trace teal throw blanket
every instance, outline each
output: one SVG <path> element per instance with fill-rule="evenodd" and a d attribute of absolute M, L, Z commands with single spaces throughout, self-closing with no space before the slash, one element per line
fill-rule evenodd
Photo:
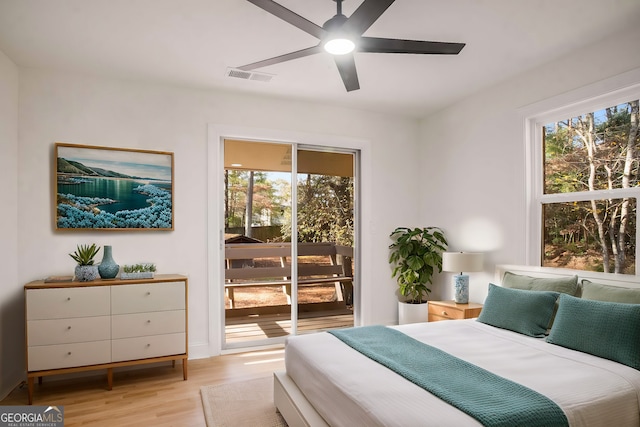
<path fill-rule="evenodd" d="M 568 421 L 563 411 L 552 400 L 530 389 L 449 354 L 441 350 L 418 341 L 397 330 L 383 326 L 366 326 L 330 331 L 329 332 L 357 351 L 392 370 L 453 406 L 473 417 L 485 426 L 524 427 L 542 427 L 569 426 Z"/>

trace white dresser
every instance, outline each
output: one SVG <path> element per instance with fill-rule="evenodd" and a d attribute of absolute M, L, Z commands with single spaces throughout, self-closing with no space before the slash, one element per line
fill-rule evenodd
<path fill-rule="evenodd" d="M 33 401 L 34 378 L 41 380 L 43 376 L 90 370 L 107 369 L 108 390 L 112 388 L 114 367 L 168 361 L 182 360 L 184 381 L 187 379 L 188 340 L 187 335 L 187 277 L 179 275 L 158 275 L 152 279 L 128 280 L 98 280 L 91 282 L 73 282 L 47 283 L 36 281 L 25 285 L 27 349 L 27 369 L 29 404 Z"/>

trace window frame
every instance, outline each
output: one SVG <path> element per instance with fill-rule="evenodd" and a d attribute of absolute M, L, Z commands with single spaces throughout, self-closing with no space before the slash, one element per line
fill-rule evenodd
<path fill-rule="evenodd" d="M 519 110 L 524 122 L 525 162 L 526 232 L 525 237 L 526 243 L 525 254 L 527 264 L 538 266 L 543 265 L 543 204 L 631 197 L 640 201 L 640 188 L 587 191 L 567 193 L 544 194 L 544 156 L 542 142 L 543 126 L 554 121 L 562 120 L 634 100 L 640 99 L 640 68 L 534 104 Z M 640 272 L 640 247 L 636 243 L 636 273 Z M 636 242 L 640 242 L 640 227 L 636 227 Z"/>

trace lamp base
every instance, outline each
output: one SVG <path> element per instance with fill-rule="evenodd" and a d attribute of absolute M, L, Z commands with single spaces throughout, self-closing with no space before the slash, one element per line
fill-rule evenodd
<path fill-rule="evenodd" d="M 455 293 L 454 299 L 456 303 L 464 304 L 468 303 L 469 299 L 469 275 L 454 275 L 454 287 Z"/>

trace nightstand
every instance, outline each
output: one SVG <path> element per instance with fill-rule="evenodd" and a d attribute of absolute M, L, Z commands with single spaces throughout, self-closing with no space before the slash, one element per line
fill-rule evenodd
<path fill-rule="evenodd" d="M 453 320 L 466 319 L 478 317 L 484 305 L 476 303 L 459 304 L 452 300 L 446 301 L 428 301 L 428 322 L 446 320 Z"/>

